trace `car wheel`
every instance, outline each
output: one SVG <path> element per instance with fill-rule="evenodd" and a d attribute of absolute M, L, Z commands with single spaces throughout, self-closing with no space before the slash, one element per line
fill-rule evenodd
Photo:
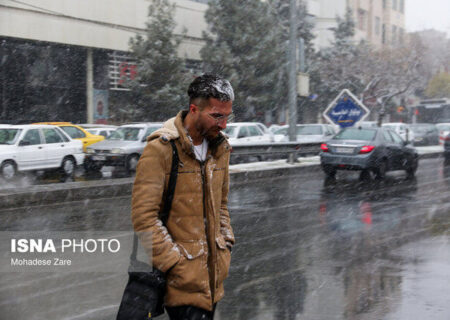
<path fill-rule="evenodd" d="M 10 181 L 14 179 L 16 177 L 17 173 L 17 167 L 14 161 L 13 161 L 8 160 L 3 162 L 0 168 L 0 171 L 2 176 L 5 180 Z"/>
<path fill-rule="evenodd" d="M 417 158 L 415 158 L 412 164 L 406 168 L 406 172 L 408 177 L 414 177 L 415 173 L 417 170 L 418 166 L 418 162 Z"/>
<path fill-rule="evenodd" d="M 65 176 L 73 176 L 75 172 L 75 166 L 76 168 L 75 160 L 71 157 L 65 157 L 62 162 L 61 167 L 61 173 Z"/>
<path fill-rule="evenodd" d="M 136 170 L 137 164 L 139 160 L 139 156 L 137 154 L 133 154 L 128 157 L 126 163 L 126 168 L 128 172 L 135 172 Z"/>
<path fill-rule="evenodd" d="M 386 160 L 382 160 L 379 165 L 375 170 L 374 172 L 375 174 L 375 178 L 378 179 L 384 179 L 387 171 L 387 162 Z"/>
<path fill-rule="evenodd" d="M 325 165 L 324 167 L 323 165 L 323 170 L 327 178 L 335 178 L 336 174 L 337 171 L 335 167 L 327 165 Z"/>
<path fill-rule="evenodd" d="M 97 163 L 93 161 L 86 159 L 84 162 L 83 166 L 85 170 L 87 173 L 94 172 L 98 172 L 102 169 L 103 165 L 99 163 Z"/>

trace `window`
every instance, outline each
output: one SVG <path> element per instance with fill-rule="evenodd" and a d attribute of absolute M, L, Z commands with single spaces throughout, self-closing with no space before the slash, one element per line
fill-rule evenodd
<path fill-rule="evenodd" d="M 399 28 L 398 31 L 398 40 L 399 44 L 403 44 L 404 40 L 404 30 L 403 28 Z"/>
<path fill-rule="evenodd" d="M 160 128 L 158 127 L 151 127 L 149 128 L 148 128 L 144 136 L 146 138 L 158 129 Z M 102 135 L 101 132 L 100 134 Z M 105 135 L 106 137 L 106 132 Z"/>
<path fill-rule="evenodd" d="M 404 140 L 395 132 L 394 131 L 390 131 L 390 133 L 395 143 L 399 144 L 403 144 Z"/>
<path fill-rule="evenodd" d="M 22 140 L 29 143 L 29 145 L 35 145 L 43 143 L 41 141 L 41 139 L 39 129 L 32 129 L 28 131 L 27 132 Z"/>
<path fill-rule="evenodd" d="M 386 9 L 387 7 L 387 0 L 383 0 L 383 8 Z"/>
<path fill-rule="evenodd" d="M 75 127 L 69 126 L 61 126 L 60 128 L 66 132 L 72 139 L 81 138 L 85 138 L 86 136 L 84 132 L 79 129 Z"/>
<path fill-rule="evenodd" d="M 382 43 L 385 44 L 386 44 L 386 26 L 384 23 L 382 26 Z"/>
<path fill-rule="evenodd" d="M 14 144 L 19 135 L 22 130 L 20 129 L 2 129 L 4 128 L 0 129 L 0 145 L 3 144 L 11 145 Z"/>
<path fill-rule="evenodd" d="M 261 136 L 262 134 L 256 126 L 251 126 L 247 127 L 250 137 L 251 136 Z"/>
<path fill-rule="evenodd" d="M 387 130 L 383 130 L 383 132 L 384 140 L 388 142 L 394 142 L 393 138 L 391 136 Z"/>
<path fill-rule="evenodd" d="M 397 0 L 392 0 L 392 8 L 393 10 L 397 10 Z"/>
<path fill-rule="evenodd" d="M 45 140 L 47 144 L 56 143 L 62 143 L 63 141 L 63 140 L 59 134 L 54 128 L 50 129 L 44 128 L 46 129 L 42 129 L 42 130 L 44 134 Z"/>
<path fill-rule="evenodd" d="M 367 13 L 366 11 L 362 9 L 358 9 L 358 28 L 361 30 L 366 30 L 367 20 Z"/>
<path fill-rule="evenodd" d="M 248 132 L 246 127 L 241 127 L 239 131 L 238 137 L 236 138 L 244 138 L 249 136 Z"/>
<path fill-rule="evenodd" d="M 134 141 L 138 141 L 139 139 L 139 133 L 145 128 L 133 127 L 123 127 L 119 128 L 111 134 L 108 138 L 108 140 L 117 140 Z"/>
<path fill-rule="evenodd" d="M 404 13 L 404 0 L 400 0 L 399 7 L 399 11 L 402 13 Z"/>
<path fill-rule="evenodd" d="M 392 44 L 396 44 L 397 42 L 397 26 L 393 25 L 392 28 L 392 36 L 391 40 Z"/>
<path fill-rule="evenodd" d="M 381 21 L 379 17 L 375 17 L 375 30 L 374 30 L 376 35 L 379 36 L 381 32 Z"/>
<path fill-rule="evenodd" d="M 374 129 L 364 129 L 350 128 L 346 128 L 337 134 L 334 138 L 336 140 L 354 140 L 369 141 L 373 140 L 376 136 L 377 131 Z"/>
<path fill-rule="evenodd" d="M 59 134 L 62 138 L 64 142 L 70 142 L 70 138 L 67 135 L 61 128 L 57 127 L 55 128 Z"/>

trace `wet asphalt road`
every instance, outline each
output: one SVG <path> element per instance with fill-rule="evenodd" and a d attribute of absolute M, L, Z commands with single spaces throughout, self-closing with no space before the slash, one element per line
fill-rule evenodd
<path fill-rule="evenodd" d="M 217 320 L 314 319 L 335 319 L 400 320 L 421 319 L 450 320 L 450 208 L 450 167 L 444 167 L 441 159 L 421 160 L 416 179 L 408 180 L 403 172 L 389 173 L 385 181 L 360 181 L 356 172 L 338 173 L 337 180 L 324 182 L 323 175 L 318 168 L 293 176 L 234 184 L 231 189 L 229 205 L 237 242 L 233 250 L 230 275 L 226 282 L 226 296 L 217 309 Z M 125 274 L 81 273 L 63 275 L 51 273 L 2 273 L 0 277 L 0 319 L 113 319 L 127 278 Z M 124 197 L 0 211 L 3 230 L 129 230 L 130 197 Z"/>

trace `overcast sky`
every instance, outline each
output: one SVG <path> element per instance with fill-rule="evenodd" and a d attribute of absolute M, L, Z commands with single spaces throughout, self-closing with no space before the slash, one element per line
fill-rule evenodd
<path fill-rule="evenodd" d="M 406 22 L 406 29 L 409 31 L 414 31 L 432 28 L 447 32 L 447 35 L 450 36 L 450 0 L 405 0 Z"/>

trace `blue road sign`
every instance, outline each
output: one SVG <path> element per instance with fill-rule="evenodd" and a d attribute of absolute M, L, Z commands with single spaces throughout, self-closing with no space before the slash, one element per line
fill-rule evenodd
<path fill-rule="evenodd" d="M 332 103 L 328 107 L 323 114 L 326 119 L 330 122 L 343 128 L 352 126 L 357 122 L 361 121 L 369 115 L 370 111 L 348 90 L 344 89 Z"/>

